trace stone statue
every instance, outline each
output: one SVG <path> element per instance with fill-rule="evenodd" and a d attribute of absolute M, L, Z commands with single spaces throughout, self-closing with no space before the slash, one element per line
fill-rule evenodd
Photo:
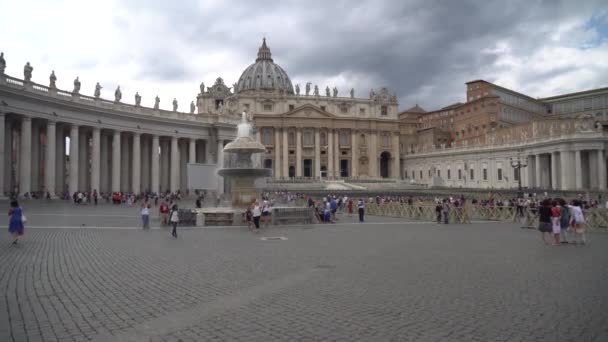
<path fill-rule="evenodd" d="M 200 94 L 204 94 L 205 90 L 205 87 L 204 82 L 201 82 L 200 87 Z"/>
<path fill-rule="evenodd" d="M 50 80 L 50 82 L 49 87 L 55 89 L 56 89 L 56 81 L 57 79 L 55 74 L 53 70 L 49 78 Z"/>
<path fill-rule="evenodd" d="M 190 113 L 193 114 L 194 114 L 195 110 L 195 104 L 193 100 L 190 105 Z"/>
<path fill-rule="evenodd" d="M 99 98 L 100 96 L 100 92 L 102 88 L 102 86 L 98 83 L 100 82 L 97 82 L 95 87 L 94 96 L 95 98 Z"/>
<path fill-rule="evenodd" d="M 351 88 L 350 93 L 350 97 L 353 98 L 354 98 L 354 88 Z"/>
<path fill-rule="evenodd" d="M 330 89 L 327 85 L 326 90 L 326 96 L 329 97 L 330 97 Z"/>
<path fill-rule="evenodd" d="M 337 97 L 338 93 L 338 91 L 337 87 L 334 87 L 333 90 L 333 96 L 334 98 Z"/>
<path fill-rule="evenodd" d="M 137 93 L 139 92 L 136 92 L 135 97 L 135 105 L 139 107 L 141 104 L 141 96 Z"/>
<path fill-rule="evenodd" d="M 218 111 L 219 113 L 223 113 L 224 109 L 224 107 L 223 102 L 220 102 L 218 106 Z"/>
<path fill-rule="evenodd" d="M 314 94 L 315 96 L 319 96 L 319 89 L 317 85 L 315 85 L 314 88 Z"/>
<path fill-rule="evenodd" d="M 306 84 L 305 92 L 306 90 L 306 96 L 308 96 L 310 92 L 311 88 L 311 83 L 309 82 L 307 83 Z"/>
<path fill-rule="evenodd" d="M 73 94 L 79 94 L 80 88 L 81 88 L 81 84 L 79 80 L 79 77 L 76 77 L 75 81 L 74 79 L 74 83 Z"/>
<path fill-rule="evenodd" d="M 176 112 L 178 108 L 178 103 L 175 97 L 172 104 L 173 104 L 173 111 Z"/>
<path fill-rule="evenodd" d="M 5 73 L 4 72 L 6 67 L 6 62 L 4 58 L 4 53 L 2 52 L 0 52 L 0 75 Z"/>
<path fill-rule="evenodd" d="M 117 89 L 115 91 L 115 102 L 120 102 L 121 98 L 122 98 L 122 94 L 120 88 L 120 86 L 117 86 Z"/>
<path fill-rule="evenodd" d="M 238 85 L 237 83 L 233 83 L 233 87 L 232 90 L 233 88 L 233 93 L 236 94 L 237 94 L 237 89 Z"/>
<path fill-rule="evenodd" d="M 375 93 L 373 89 L 371 89 L 370 92 L 370 99 L 374 97 L 375 95 Z"/>
<path fill-rule="evenodd" d="M 295 89 L 297 97 L 298 96 L 300 95 L 300 89 L 299 84 L 296 84 Z"/>
<path fill-rule="evenodd" d="M 597 133 L 598 132 L 602 132 L 603 130 L 603 126 L 601 122 L 599 121 L 597 121 L 595 125 Z"/>
<path fill-rule="evenodd" d="M 31 82 L 33 68 L 30 64 L 28 61 L 24 67 L 24 80 L 27 82 Z"/>
<path fill-rule="evenodd" d="M 157 110 L 159 109 L 159 106 L 160 100 L 158 96 L 156 96 L 155 100 L 154 109 Z"/>

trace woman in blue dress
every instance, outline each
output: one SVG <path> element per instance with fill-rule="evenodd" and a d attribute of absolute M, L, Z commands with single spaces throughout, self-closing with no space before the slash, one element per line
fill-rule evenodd
<path fill-rule="evenodd" d="M 9 214 L 10 218 L 9 223 L 9 232 L 13 235 L 14 239 L 13 244 L 17 244 L 19 237 L 23 235 L 24 231 L 24 225 L 22 219 L 23 215 L 22 210 L 19 206 L 17 201 L 11 201 L 10 205 Z"/>

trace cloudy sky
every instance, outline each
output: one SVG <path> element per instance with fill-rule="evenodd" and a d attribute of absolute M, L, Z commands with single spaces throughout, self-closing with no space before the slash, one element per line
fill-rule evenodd
<path fill-rule="evenodd" d="M 357 97 L 367 97 L 371 88 L 386 86 L 397 93 L 402 111 L 418 103 L 429 111 L 465 99 L 465 81 L 484 79 L 535 97 L 541 97 L 608 86 L 608 3 L 604 0 L 558 1 L 517 0 L 503 1 L 426 1 L 422 0 L 368 1 L 274 1 L 258 0 L 254 1 L 68 0 L 19 1 L 0 0 L 0 51 L 4 51 L 8 74 L 23 78 L 23 64 L 28 61 L 34 66 L 33 80 L 47 85 L 50 72 L 54 70 L 58 78 L 58 87 L 71 91 L 74 78 L 79 75 L 82 85 L 81 93 L 92 95 L 96 81 L 103 85 L 102 96 L 111 99 L 117 85 L 121 86 L 124 101 L 134 103 L 133 96 L 136 90 L 143 96 L 142 105 L 152 106 L 156 94 L 161 97 L 161 107 L 169 109 L 174 96 L 180 102 L 180 109 L 187 110 L 189 102 L 195 99 L 200 82 L 210 85 L 220 76 L 230 86 L 248 65 L 254 62 L 262 37 L 266 37 L 275 61 L 287 71 L 294 84 L 312 82 L 321 88 L 337 86 L 344 95 L 354 86 Z"/>

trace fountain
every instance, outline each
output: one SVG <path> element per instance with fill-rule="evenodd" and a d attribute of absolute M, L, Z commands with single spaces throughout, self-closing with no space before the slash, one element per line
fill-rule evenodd
<path fill-rule="evenodd" d="M 259 167 L 259 165 L 254 165 L 252 155 L 265 152 L 266 148 L 252 136 L 252 124 L 248 121 L 246 112 L 242 112 L 242 121 L 237 126 L 237 138 L 225 146 L 223 150 L 227 154 L 226 167 L 218 170 L 217 174 L 229 180 L 232 205 L 233 208 L 244 208 L 250 205 L 253 200 L 257 198 L 257 193 L 255 183 L 256 179 L 271 176 L 271 170 Z"/>

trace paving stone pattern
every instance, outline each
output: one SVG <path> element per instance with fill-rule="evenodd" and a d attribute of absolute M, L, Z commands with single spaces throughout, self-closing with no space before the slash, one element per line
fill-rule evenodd
<path fill-rule="evenodd" d="M 12 246 L 6 232 L 0 239 L 0 341 L 402 341 L 608 341 L 608 234 L 592 234 L 588 246 L 546 246 L 541 243 L 537 232 L 502 223 L 442 226 L 370 217 L 370 224 L 361 225 L 344 218 L 339 225 L 273 228 L 255 236 L 242 228 L 208 229 L 181 229 L 177 240 L 171 239 L 168 230 L 28 228 L 26 238 L 20 246 Z M 286 241 L 260 241 L 259 236 L 286 236 Z"/>

